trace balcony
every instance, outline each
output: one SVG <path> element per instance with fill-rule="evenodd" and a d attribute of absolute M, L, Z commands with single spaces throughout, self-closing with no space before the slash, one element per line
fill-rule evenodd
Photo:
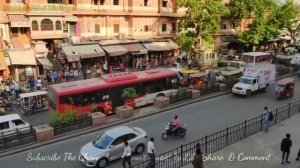
<path fill-rule="evenodd" d="M 27 11 L 27 6 L 23 4 L 5 4 L 4 6 L 4 10 L 10 13 L 23 13 Z"/>
<path fill-rule="evenodd" d="M 60 13 L 71 12 L 75 10 L 75 6 L 73 5 L 57 4 L 30 4 L 29 7 L 29 11 L 32 12 L 43 12 Z"/>

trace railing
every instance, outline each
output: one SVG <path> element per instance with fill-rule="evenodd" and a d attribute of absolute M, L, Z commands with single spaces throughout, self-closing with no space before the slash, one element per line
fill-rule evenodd
<path fill-rule="evenodd" d="M 80 117 L 75 119 L 75 121 L 67 124 L 61 124 L 54 126 L 53 125 L 54 130 L 54 134 L 55 136 L 61 134 L 76 130 L 92 126 L 92 120 L 91 116 L 87 115 Z"/>
<path fill-rule="evenodd" d="M 197 144 L 199 144 L 202 151 L 206 154 L 213 153 L 239 141 L 263 130 L 263 114 L 253 118 L 245 121 L 236 125 L 202 138 L 192 142 L 188 143 L 157 156 L 155 164 L 155 168 L 178 168 L 191 163 L 194 154 L 196 149 Z M 270 126 L 273 126 L 295 114 L 300 112 L 300 100 L 287 104 L 272 111 L 274 117 L 273 121 L 270 121 Z M 147 168 L 151 160 L 147 160 L 132 166 L 132 168 Z"/>
<path fill-rule="evenodd" d="M 192 92 L 186 89 L 182 89 L 184 90 L 179 90 L 176 92 L 170 94 L 169 96 L 170 102 L 171 104 L 180 102 L 186 100 L 188 100 L 192 98 Z"/>
<path fill-rule="evenodd" d="M 31 143 L 36 142 L 36 135 L 35 130 L 31 127 L 33 126 L 27 126 L 29 127 L 20 128 L 7 131 L 0 133 L 0 150 L 2 150 L 10 148 Z"/>

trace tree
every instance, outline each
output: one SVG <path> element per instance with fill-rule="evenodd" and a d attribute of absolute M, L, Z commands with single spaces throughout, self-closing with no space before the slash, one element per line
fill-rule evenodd
<path fill-rule="evenodd" d="M 219 31 L 221 18 L 224 15 L 229 13 L 229 10 L 225 6 L 220 0 L 179 0 L 178 7 L 186 7 L 187 9 L 185 16 L 180 20 L 179 25 L 179 31 L 177 37 L 176 36 L 177 41 L 183 49 L 188 52 L 192 49 L 192 47 L 197 45 L 198 40 L 196 39 L 201 38 L 206 41 L 212 42 L 213 35 Z"/>
<path fill-rule="evenodd" d="M 239 41 L 246 46 L 259 45 L 264 44 L 270 40 L 276 38 L 279 34 L 280 30 L 285 29 L 289 30 L 290 34 L 294 36 L 297 26 L 292 26 L 294 20 L 298 13 L 298 9 L 296 5 L 290 0 L 286 0 L 282 3 L 276 0 L 246 0 L 248 1 L 242 0 L 232 0 L 229 5 L 230 13 L 230 18 L 241 21 L 243 19 L 252 18 L 253 22 L 246 31 L 242 32 L 239 37 Z"/>

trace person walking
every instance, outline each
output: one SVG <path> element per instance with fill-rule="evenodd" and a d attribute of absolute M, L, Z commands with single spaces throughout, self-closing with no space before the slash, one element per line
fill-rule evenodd
<path fill-rule="evenodd" d="M 151 137 L 147 144 L 147 150 L 148 156 L 150 160 L 149 165 L 148 163 L 148 168 L 155 168 L 155 152 L 154 139 L 155 138 Z"/>
<path fill-rule="evenodd" d="M 288 160 L 290 152 L 290 148 L 292 147 L 292 142 L 290 138 L 291 134 L 286 134 L 286 138 L 283 139 L 281 143 L 282 159 L 281 165 L 282 164 L 284 164 L 284 161 L 289 164 L 291 163 Z"/>
<path fill-rule="evenodd" d="M 300 155 L 300 148 L 297 156 L 296 161 L 299 161 Z"/>
<path fill-rule="evenodd" d="M 194 155 L 192 163 L 193 167 L 194 168 L 203 168 L 203 160 L 202 156 L 203 158 L 202 154 L 203 155 L 201 150 L 200 145 L 198 142 L 196 146 L 196 151 Z"/>
<path fill-rule="evenodd" d="M 269 128 L 269 124 L 270 118 L 269 120 L 270 114 L 267 106 L 264 107 L 263 120 L 263 127 L 265 132 L 267 132 Z"/>
<path fill-rule="evenodd" d="M 38 92 L 39 91 L 42 89 L 42 81 L 40 77 L 39 76 L 36 84 Z"/>
<path fill-rule="evenodd" d="M 123 168 L 126 168 L 126 161 L 128 164 L 130 168 L 131 166 L 131 149 L 127 141 L 125 141 L 124 144 L 125 148 L 124 146 L 124 153 L 122 157 L 123 159 L 123 163 L 122 161 Z"/>

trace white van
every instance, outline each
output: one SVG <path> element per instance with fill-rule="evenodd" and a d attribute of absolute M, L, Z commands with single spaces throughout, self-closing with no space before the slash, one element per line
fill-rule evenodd
<path fill-rule="evenodd" d="M 29 123 L 22 120 L 18 114 L 9 114 L 11 115 L 0 116 L 0 137 L 3 136 L 7 136 L 15 134 L 18 132 L 25 133 L 23 132 L 28 132 L 30 129 L 30 125 Z"/>

